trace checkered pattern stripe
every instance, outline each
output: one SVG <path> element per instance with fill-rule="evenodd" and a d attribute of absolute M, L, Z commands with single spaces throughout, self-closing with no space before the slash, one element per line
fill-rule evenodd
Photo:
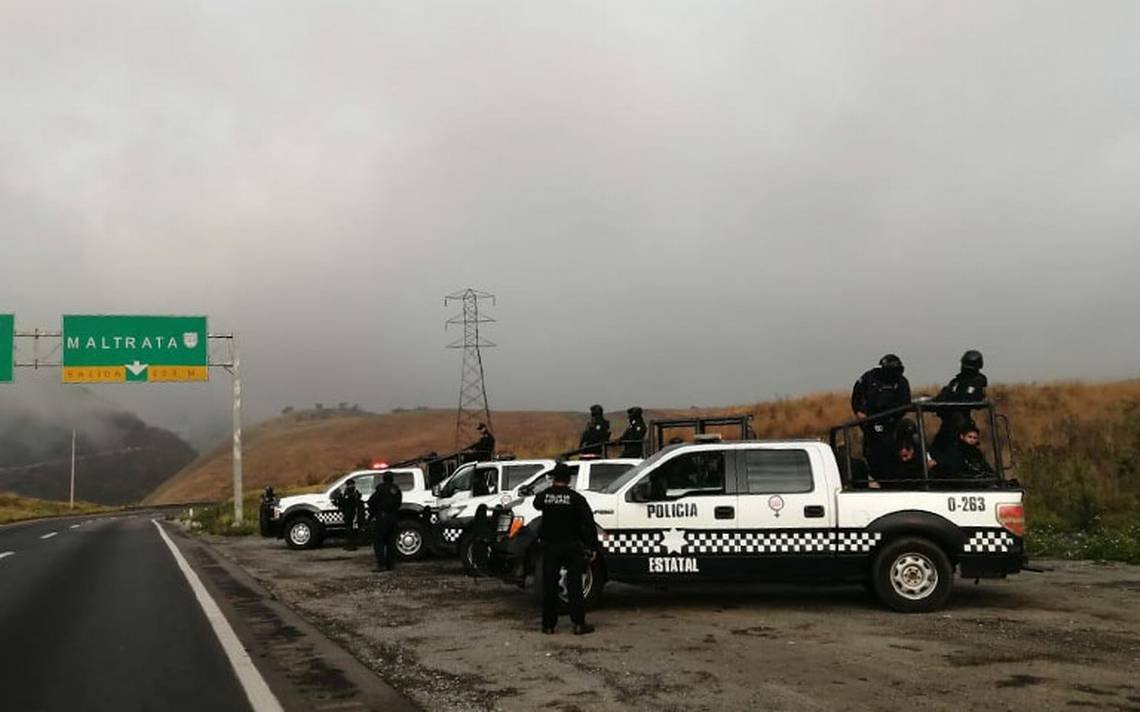
<path fill-rule="evenodd" d="M 321 511 L 316 514 L 316 519 L 324 525 L 344 525 L 344 519 L 342 513 L 336 509 L 331 511 Z"/>
<path fill-rule="evenodd" d="M 654 532 L 613 532 L 603 542 L 603 548 L 609 553 L 620 555 L 641 555 L 656 554 L 662 547 L 660 542 L 664 532 L 652 531 Z"/>
<path fill-rule="evenodd" d="M 701 555 L 808 553 L 869 553 L 879 542 L 882 536 L 879 532 L 787 529 L 783 530 L 689 530 L 683 532 L 685 543 L 680 554 Z M 669 553 L 665 545 L 665 530 L 644 532 L 612 532 L 602 543 L 606 552 L 616 555 L 656 555 Z"/>
<path fill-rule="evenodd" d="M 840 553 L 868 553 L 878 544 L 882 537 L 882 533 L 876 532 L 860 531 L 845 531 L 833 533 L 832 543 L 833 551 Z"/>
<path fill-rule="evenodd" d="M 963 547 L 964 553 L 1005 553 L 1009 552 L 1014 543 L 1013 537 L 1005 530 L 990 529 L 973 531 Z"/>
<path fill-rule="evenodd" d="M 460 528 L 445 528 L 442 533 L 443 540 L 448 543 L 454 543 L 458 541 L 462 534 L 463 530 Z"/>

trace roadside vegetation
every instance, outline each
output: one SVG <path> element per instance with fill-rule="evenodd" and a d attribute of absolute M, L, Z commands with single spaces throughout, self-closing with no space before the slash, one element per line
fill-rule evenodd
<path fill-rule="evenodd" d="M 83 514 L 88 514 L 112 511 L 120 508 L 105 506 L 87 502 L 76 502 L 74 508 L 70 508 L 67 502 L 61 502 L 29 498 L 0 492 L 0 524 L 39 518 Z"/>

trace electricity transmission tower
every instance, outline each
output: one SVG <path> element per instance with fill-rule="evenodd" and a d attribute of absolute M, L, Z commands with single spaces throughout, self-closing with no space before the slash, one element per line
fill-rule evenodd
<path fill-rule="evenodd" d="M 480 348 L 492 348 L 496 345 L 480 336 L 480 324 L 495 322 L 493 318 L 479 312 L 479 301 L 488 299 L 495 305 L 495 295 L 469 288 L 446 296 L 444 300 L 445 307 L 454 301 L 462 302 L 462 312 L 445 321 L 445 330 L 452 325 L 462 325 L 463 337 L 447 345 L 448 349 L 464 349 L 456 427 L 456 450 L 477 440 L 476 425 L 482 421 L 493 434 L 493 429 L 487 400 L 482 360 Z"/>

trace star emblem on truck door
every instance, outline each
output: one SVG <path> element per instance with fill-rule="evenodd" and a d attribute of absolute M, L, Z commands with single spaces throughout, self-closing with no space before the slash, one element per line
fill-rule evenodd
<path fill-rule="evenodd" d="M 678 554 L 682 553 L 682 549 L 686 544 L 685 532 L 674 528 L 663 532 L 661 545 L 665 547 L 667 553 L 674 553 Z"/>

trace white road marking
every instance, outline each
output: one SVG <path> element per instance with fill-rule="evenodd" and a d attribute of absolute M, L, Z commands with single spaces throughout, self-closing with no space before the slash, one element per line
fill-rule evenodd
<path fill-rule="evenodd" d="M 81 525 L 79 524 L 74 524 L 69 527 L 71 529 L 75 529 L 79 527 Z"/>
<path fill-rule="evenodd" d="M 48 539 L 53 537 L 57 535 L 58 532 L 50 532 L 46 534 L 45 534 L 40 537 L 42 539 Z"/>
<path fill-rule="evenodd" d="M 284 712 L 282 707 L 255 666 L 230 625 L 193 570 L 157 520 L 151 519 L 170 550 L 183 574 L 184 574 L 223 648 L 245 692 L 254 712 Z"/>
<path fill-rule="evenodd" d="M 2 559 L 6 558 L 15 554 L 16 553 L 12 551 L 9 551 L 5 552 L 0 552 L 0 559 Z"/>

